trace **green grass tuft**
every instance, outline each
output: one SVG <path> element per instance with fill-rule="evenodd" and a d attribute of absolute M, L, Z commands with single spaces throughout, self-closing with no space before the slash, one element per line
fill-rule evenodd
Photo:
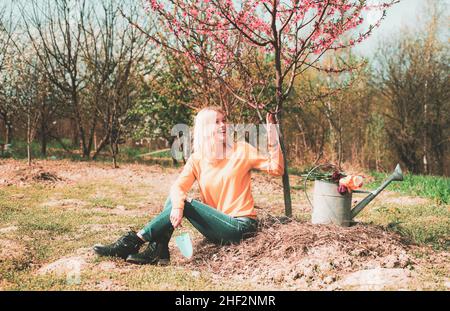
<path fill-rule="evenodd" d="M 446 177 L 405 174 L 403 182 L 392 182 L 388 187 L 389 190 L 395 191 L 404 194 L 429 198 L 435 200 L 437 204 L 450 204 L 450 178 Z M 366 186 L 370 189 L 380 185 L 383 180 L 387 178 L 388 174 L 376 172 L 371 172 L 371 174 L 376 180 Z"/>

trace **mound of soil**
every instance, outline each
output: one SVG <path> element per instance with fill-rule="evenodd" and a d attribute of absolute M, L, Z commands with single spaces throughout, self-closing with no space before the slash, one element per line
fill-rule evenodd
<path fill-rule="evenodd" d="M 29 167 L 25 164 L 20 163 L 15 165 L 3 165 L 2 170 L 0 174 L 0 185 L 7 185 L 5 186 L 17 185 L 21 186 L 26 185 L 33 183 L 53 184 L 65 181 L 60 177 L 55 172 L 47 169 L 42 166 L 38 165 L 33 165 Z"/>
<path fill-rule="evenodd" d="M 177 176 L 177 169 L 166 169 L 156 166 L 148 166 L 137 164 L 124 164 L 118 169 L 112 169 L 110 164 L 91 162 L 74 162 L 67 160 L 54 161 L 48 160 L 34 160 L 29 167 L 26 162 L 9 159 L 7 160 L 0 160 L 0 186 L 9 186 L 13 185 L 24 186 L 34 183 L 42 183 L 50 185 L 65 184 L 70 184 L 82 182 L 89 182 L 102 181 L 111 179 L 118 183 L 127 184 L 146 183 L 150 186 L 162 184 L 171 184 Z M 167 194 L 166 188 L 155 187 L 155 189 L 163 189 L 165 194 Z"/>
<path fill-rule="evenodd" d="M 41 171 L 40 171 L 36 173 L 38 174 L 34 174 L 34 176 L 32 176 L 32 180 L 39 182 L 57 182 L 63 179 L 60 178 L 51 172 Z"/>
<path fill-rule="evenodd" d="M 240 245 L 219 246 L 202 241 L 195 246 L 195 254 L 188 265 L 197 270 L 205 270 L 221 277 L 228 277 L 233 275 L 242 280 L 250 280 L 259 284 L 272 286 L 277 284 L 294 288 L 327 288 L 336 289 L 341 279 L 348 274 L 360 270 L 385 268 L 390 269 L 410 269 L 414 263 L 408 252 L 412 246 L 395 233 L 387 232 L 381 228 L 373 226 L 359 224 L 348 228 L 334 226 L 314 225 L 310 223 L 287 220 L 267 216 L 261 221 L 258 235 L 244 240 Z"/>

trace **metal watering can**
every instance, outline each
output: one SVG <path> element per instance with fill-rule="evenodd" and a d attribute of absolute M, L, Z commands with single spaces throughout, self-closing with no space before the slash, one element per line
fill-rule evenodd
<path fill-rule="evenodd" d="M 342 196 L 338 191 L 338 185 L 335 183 L 326 181 L 316 180 L 314 186 L 312 220 L 312 224 L 328 224 L 332 223 L 337 225 L 346 227 L 350 225 L 355 217 L 382 191 L 393 181 L 403 181 L 403 175 L 399 164 L 398 163 L 393 173 L 374 191 L 354 190 L 353 193 L 368 193 L 368 195 L 357 204 L 353 209 L 351 208 L 352 198 L 352 193 L 350 192 Z M 308 196 L 307 197 L 308 201 L 311 203 Z"/>

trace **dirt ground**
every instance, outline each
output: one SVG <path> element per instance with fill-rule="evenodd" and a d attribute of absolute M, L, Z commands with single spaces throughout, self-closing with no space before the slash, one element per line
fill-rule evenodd
<path fill-rule="evenodd" d="M 426 245 L 416 245 L 404 237 L 375 224 L 360 223 L 348 228 L 312 224 L 303 217 L 311 211 L 301 191 L 297 191 L 293 196 L 294 218 L 290 219 L 283 217 L 282 187 L 279 179 L 258 173 L 253 175 L 253 191 L 258 209 L 260 222 L 258 234 L 237 245 L 219 246 L 208 243 L 191 227 L 184 229 L 192 233 L 194 244 L 194 256 L 190 259 L 183 258 L 172 241 L 170 245 L 172 257 L 171 268 L 176 270 L 182 267 L 182 272 L 194 278 L 206 275 L 209 283 L 216 284 L 226 282 L 251 284 L 251 289 L 328 290 L 408 290 L 437 289 L 450 290 L 450 253 L 446 251 L 437 251 Z M 80 209 L 100 212 L 119 217 L 149 217 L 158 213 L 180 169 L 134 164 L 124 164 L 113 170 L 108 163 L 57 161 L 36 161 L 30 169 L 23 161 L 7 160 L 0 162 L 0 190 L 7 192 L 9 188 L 45 187 L 57 191 L 83 184 L 103 185 L 93 194 L 101 200 L 121 200 L 120 193 L 103 191 L 107 185 L 112 184 L 141 193 L 143 199 L 132 208 L 116 203 L 109 209 L 92 204 L 82 198 L 61 199 L 57 196 L 51 196 L 38 206 L 76 211 Z M 85 245 L 78 240 L 76 245 L 83 245 L 74 250 L 61 253 L 59 257 L 30 266 L 32 275 L 67 275 L 75 266 L 82 271 L 89 271 L 101 275 L 115 272 L 132 273 L 138 267 L 114 260 L 99 261 L 93 253 L 87 239 Z M 27 256 L 29 251 L 22 240 L 13 238 L 19 229 L 14 223 L 0 223 L 0 263 Z M 95 233 L 112 232 L 111 236 L 119 236 L 127 226 L 92 222 L 75 226 L 81 240 L 85 232 Z M 100 290 L 120 290 L 133 289 L 131 285 L 121 282 L 120 278 L 99 277 L 89 288 Z M 379 199 L 394 204 L 426 204 L 427 199 L 400 195 L 387 191 Z M 12 197 L 20 199 L 27 195 L 17 190 Z M 0 289 L 9 287 L 3 276 L 0 280 Z M 301 179 L 292 176 L 291 185 L 301 184 Z M 75 242 L 77 235 L 71 234 L 70 239 Z M 191 195 L 198 197 L 195 186 Z M 444 273 L 432 274 L 435 268 Z M 159 289 L 165 289 L 163 284 Z"/>

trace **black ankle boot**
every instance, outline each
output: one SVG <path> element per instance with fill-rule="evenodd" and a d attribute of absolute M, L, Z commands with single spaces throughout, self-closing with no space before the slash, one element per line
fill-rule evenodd
<path fill-rule="evenodd" d="M 149 264 L 168 265 L 170 262 L 170 255 L 168 245 L 167 243 L 150 242 L 147 248 L 143 252 L 136 254 L 132 254 L 127 257 L 126 261 L 130 263 L 139 264 Z"/>
<path fill-rule="evenodd" d="M 105 245 L 95 245 L 94 250 L 98 255 L 103 256 L 110 256 L 119 257 L 125 259 L 131 254 L 136 254 L 144 243 L 144 241 L 139 238 L 135 232 L 131 231 L 121 237 L 115 242 L 111 244 Z"/>

